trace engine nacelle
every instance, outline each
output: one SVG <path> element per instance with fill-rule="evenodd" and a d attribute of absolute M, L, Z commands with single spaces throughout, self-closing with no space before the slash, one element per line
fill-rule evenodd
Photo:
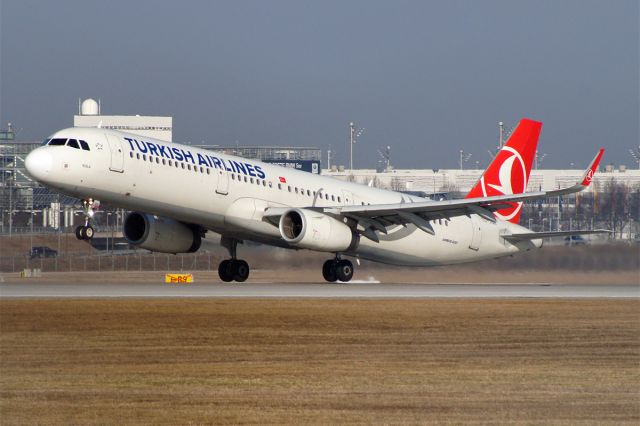
<path fill-rule="evenodd" d="M 279 226 L 280 234 L 285 241 L 292 246 L 320 251 L 335 252 L 341 252 L 353 247 L 357 243 L 357 238 L 349 227 L 344 223 L 326 214 L 305 209 L 292 208 L 288 210 L 280 217 Z"/>
<path fill-rule="evenodd" d="M 126 240 L 130 243 L 138 247 L 157 252 L 170 253 L 188 253 L 197 251 L 201 244 L 201 238 L 197 229 L 194 229 L 182 223 L 175 220 L 137 212 L 130 212 L 124 220 L 123 234 Z"/>

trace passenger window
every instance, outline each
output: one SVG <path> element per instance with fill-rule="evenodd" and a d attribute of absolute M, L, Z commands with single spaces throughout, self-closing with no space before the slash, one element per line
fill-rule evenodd
<path fill-rule="evenodd" d="M 163 163 L 161 164 L 166 165 L 166 161 L 163 157 L 162 162 Z"/>
<path fill-rule="evenodd" d="M 133 158 L 133 152 L 131 151 L 128 153 L 130 154 L 130 158 Z"/>
<path fill-rule="evenodd" d="M 341 200 L 341 197 L 339 196 L 338 195 L 337 200 L 340 204 Z"/>
<path fill-rule="evenodd" d="M 181 168 L 184 169 L 185 169 L 185 164 L 183 163 L 181 163 Z"/>
<path fill-rule="evenodd" d="M 325 193 L 325 199 L 328 200 L 329 200 L 329 195 Z"/>
<path fill-rule="evenodd" d="M 140 154 L 138 153 L 136 153 L 136 157 L 139 161 L 140 157 Z"/>
<path fill-rule="evenodd" d="M 190 172 L 191 169 L 191 165 L 189 164 L 188 163 L 187 167 Z"/>
<path fill-rule="evenodd" d="M 206 170 L 207 175 L 210 175 L 210 170 L 208 167 Z"/>
<path fill-rule="evenodd" d="M 288 192 L 292 192 L 292 188 L 289 184 L 288 187 Z"/>
<path fill-rule="evenodd" d="M 272 183 L 270 180 L 268 184 L 269 188 L 272 188 Z"/>
<path fill-rule="evenodd" d="M 235 180 L 235 174 L 231 174 L 232 181 L 233 180 Z"/>
<path fill-rule="evenodd" d="M 295 192 L 297 195 L 298 191 L 298 189 L 296 186 L 295 188 Z"/>
<path fill-rule="evenodd" d="M 56 138 L 53 139 L 52 138 L 48 144 L 50 146 L 62 146 L 66 144 L 66 139 Z"/>
<path fill-rule="evenodd" d="M 168 165 L 170 166 L 174 165 L 172 163 L 172 160 L 168 160 Z"/>
<path fill-rule="evenodd" d="M 156 156 L 155 160 L 158 165 L 160 162 L 159 158 L 157 157 Z"/>
<path fill-rule="evenodd" d="M 200 172 L 203 173 L 204 173 L 204 170 L 202 166 L 200 166 Z"/>
<path fill-rule="evenodd" d="M 311 191 L 309 190 L 307 190 L 307 196 L 311 196 Z"/>
<path fill-rule="evenodd" d="M 248 181 L 248 180 L 247 176 L 244 176 L 244 182 L 247 183 Z"/>
<path fill-rule="evenodd" d="M 262 183 L 263 187 L 266 187 L 266 181 L 263 180 Z M 270 184 L 269 186 L 271 186 Z"/>
<path fill-rule="evenodd" d="M 253 184 L 254 183 L 254 179 L 252 178 L 250 178 L 250 183 Z"/>
<path fill-rule="evenodd" d="M 146 161 L 146 154 L 143 154 L 142 157 L 143 161 Z"/>
<path fill-rule="evenodd" d="M 83 140 L 79 140 L 80 145 L 83 150 L 90 151 L 90 150 L 89 146 L 87 142 Z"/>
<path fill-rule="evenodd" d="M 279 182 L 278 184 L 278 189 L 281 190 L 282 188 L 282 186 Z"/>
<path fill-rule="evenodd" d="M 334 201 L 335 201 L 335 196 L 333 195 L 331 195 L 331 200 Z"/>

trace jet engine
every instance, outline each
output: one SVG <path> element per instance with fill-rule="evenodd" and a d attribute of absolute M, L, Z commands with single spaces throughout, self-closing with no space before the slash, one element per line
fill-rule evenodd
<path fill-rule="evenodd" d="M 305 209 L 292 208 L 288 210 L 280 217 L 279 228 L 282 238 L 291 246 L 319 251 L 336 252 L 346 251 L 357 243 L 357 238 L 349 227 L 344 223 L 326 214 Z"/>
<path fill-rule="evenodd" d="M 188 253 L 197 251 L 201 245 L 201 237 L 198 229 L 184 224 L 175 220 L 138 212 L 130 212 L 124 220 L 123 233 L 126 240 L 130 243 L 138 247 L 157 252 L 170 253 L 174 254 L 179 253 Z"/>

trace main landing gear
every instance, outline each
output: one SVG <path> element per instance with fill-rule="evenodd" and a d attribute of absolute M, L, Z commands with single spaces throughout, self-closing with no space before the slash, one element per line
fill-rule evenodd
<path fill-rule="evenodd" d="M 339 281 L 343 282 L 347 282 L 351 280 L 353 276 L 354 270 L 352 262 L 346 259 L 341 259 L 337 254 L 335 259 L 327 260 L 323 265 L 322 272 L 324 277 L 326 281 L 331 282 Z"/>
<path fill-rule="evenodd" d="M 229 282 L 233 281 L 242 282 L 246 281 L 249 276 L 250 270 L 248 263 L 245 260 L 237 259 L 236 252 L 238 240 L 232 238 L 222 237 L 221 240 L 221 245 L 226 248 L 229 252 L 231 259 L 223 260 L 219 265 L 218 271 L 221 280 L 225 282 Z"/>
<path fill-rule="evenodd" d="M 90 224 L 91 219 L 95 213 L 94 209 L 98 207 L 99 201 L 90 198 L 88 199 L 82 200 L 83 207 L 85 218 L 85 224 L 81 226 L 76 227 L 75 232 L 76 238 L 80 240 L 91 240 L 94 235 L 94 228 Z"/>

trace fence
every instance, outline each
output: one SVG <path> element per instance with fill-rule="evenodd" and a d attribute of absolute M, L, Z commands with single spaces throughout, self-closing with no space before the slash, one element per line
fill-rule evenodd
<path fill-rule="evenodd" d="M 222 259 L 220 255 L 209 253 L 181 254 L 174 255 L 170 254 L 148 253 L 139 252 L 131 254 L 115 254 L 88 255 L 84 254 L 78 255 L 69 254 L 46 258 L 30 258 L 26 256 L 12 256 L 0 257 L 0 272 L 19 272 L 25 269 L 39 269 L 44 272 L 65 272 L 86 271 L 97 272 L 120 271 L 191 271 L 216 270 L 219 263 Z"/>

